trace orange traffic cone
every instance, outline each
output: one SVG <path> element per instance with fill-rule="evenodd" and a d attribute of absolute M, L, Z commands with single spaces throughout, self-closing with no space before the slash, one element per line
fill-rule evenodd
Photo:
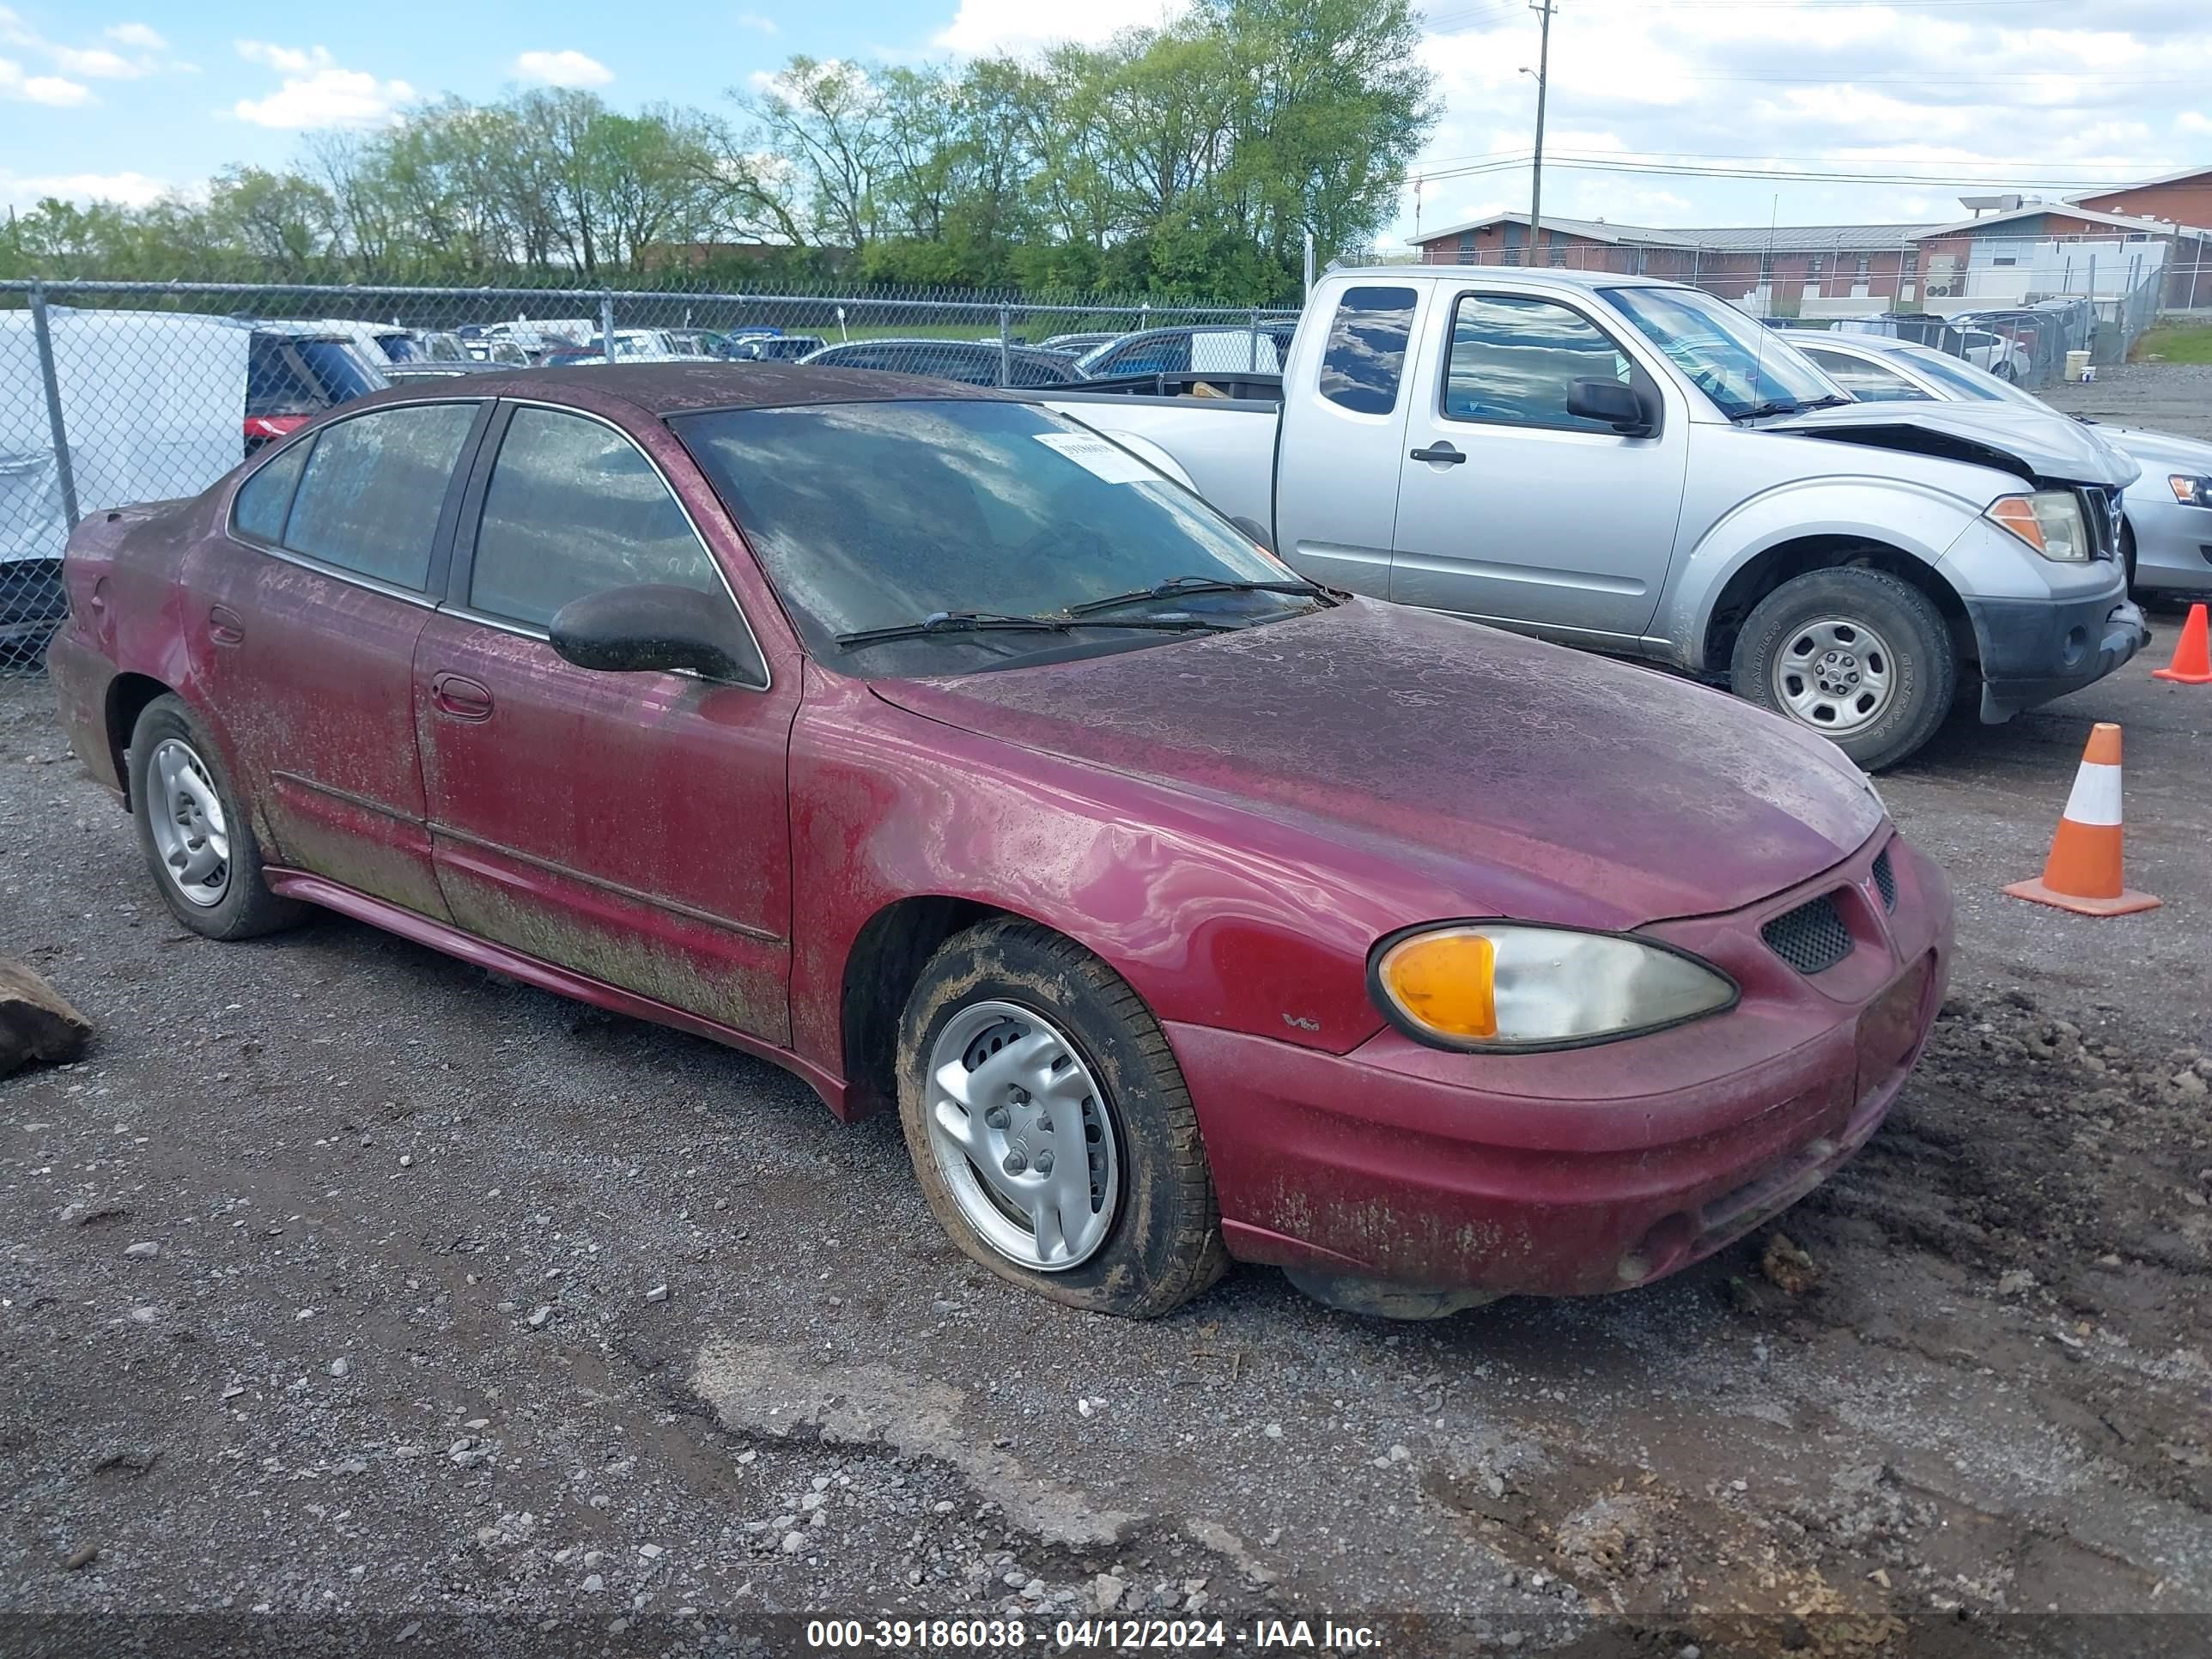
<path fill-rule="evenodd" d="M 2208 643 L 2207 606 L 2201 602 L 2191 605 L 2169 665 L 2152 672 L 2154 678 L 2187 684 L 2212 684 L 2212 644 Z"/>
<path fill-rule="evenodd" d="M 2159 907 L 2159 898 L 2125 889 L 2123 879 L 2122 731 L 2118 724 L 2100 722 L 2094 726 L 2077 776 L 2060 820 L 2042 878 L 2007 885 L 2007 894 L 2088 915 L 2112 917 Z"/>

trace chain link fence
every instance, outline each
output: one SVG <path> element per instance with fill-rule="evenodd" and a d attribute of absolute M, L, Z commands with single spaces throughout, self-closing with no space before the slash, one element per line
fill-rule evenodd
<path fill-rule="evenodd" d="M 921 290 L 753 294 L 664 289 L 276 286 L 194 283 L 0 282 L 0 672 L 35 671 L 66 606 L 59 562 L 69 531 L 82 517 L 125 503 L 197 495 L 258 447 L 331 407 L 391 384 L 452 382 L 499 368 L 665 361 L 793 362 L 927 374 L 976 384 L 1042 389 L 1098 377 L 1183 373 L 1276 373 L 1297 316 L 1296 310 L 1180 304 L 1132 296 L 955 296 Z"/>

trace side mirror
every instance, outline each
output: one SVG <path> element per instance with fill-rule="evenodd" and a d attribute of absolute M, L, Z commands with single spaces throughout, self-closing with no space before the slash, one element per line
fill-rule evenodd
<path fill-rule="evenodd" d="M 757 687 L 766 684 L 765 666 L 738 615 L 726 597 L 677 585 L 643 584 L 606 590 L 576 599 L 557 611 L 549 625 L 550 643 L 561 658 L 584 669 L 617 672 L 688 670 L 708 678 Z"/>
<path fill-rule="evenodd" d="M 1567 402 L 1567 413 L 1576 417 L 1605 422 L 1624 436 L 1647 437 L 1658 428 L 1657 411 L 1634 386 L 1612 379 L 1588 378 L 1572 382 Z"/>

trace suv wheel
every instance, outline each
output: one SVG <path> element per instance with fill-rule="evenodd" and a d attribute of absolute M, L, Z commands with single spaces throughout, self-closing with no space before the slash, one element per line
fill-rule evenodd
<path fill-rule="evenodd" d="M 965 1254 L 1000 1277 L 1072 1306 L 1131 1317 L 1161 1316 L 1200 1292 L 1222 1274 L 1227 1262 L 1207 1162 L 1189 1094 L 1161 1028 L 1133 990 L 1103 961 L 1072 941 L 1032 923 L 1007 918 L 984 922 L 945 943 L 926 965 L 902 1019 L 897 1055 L 900 1112 L 912 1163 L 932 1212 Z"/>
<path fill-rule="evenodd" d="M 1732 659 L 1732 683 L 1735 692 L 1829 738 L 1869 772 L 1893 765 L 1919 748 L 1938 729 L 1950 705 L 1958 678 L 1957 656 L 1942 617 L 1927 594 L 1899 578 L 1863 567 L 1815 570 L 1786 582 L 1756 605 L 1738 635 Z"/>

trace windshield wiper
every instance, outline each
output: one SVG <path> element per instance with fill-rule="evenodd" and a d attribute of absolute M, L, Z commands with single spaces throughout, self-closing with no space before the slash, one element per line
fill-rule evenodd
<path fill-rule="evenodd" d="M 1801 408 L 1820 405 L 1802 405 L 1793 399 L 1773 399 L 1757 404 L 1730 416 L 1735 421 L 1749 421 L 1771 416 L 1799 413 Z"/>
<path fill-rule="evenodd" d="M 1840 406 L 1857 401 L 1849 396 L 1839 394 L 1831 394 L 1804 402 L 1797 406 L 1799 412 L 1833 406 Z"/>
<path fill-rule="evenodd" d="M 1147 587 L 1067 606 L 1068 616 L 1087 615 L 1146 600 L 1200 593 L 1264 592 L 1321 598 L 1326 592 L 1317 584 L 1304 580 L 1251 580 L 1194 576 L 1171 578 Z"/>
<path fill-rule="evenodd" d="M 1232 625 L 1194 618 L 1152 618 L 1121 620 L 1080 621 L 1071 616 L 1020 616 L 967 611 L 938 611 L 915 623 L 894 625 L 836 635 L 834 644 L 845 650 L 881 642 L 950 633 L 1007 630 L 1066 633 L 1079 628 L 1183 632 L 1195 630 L 1224 631 Z"/>

